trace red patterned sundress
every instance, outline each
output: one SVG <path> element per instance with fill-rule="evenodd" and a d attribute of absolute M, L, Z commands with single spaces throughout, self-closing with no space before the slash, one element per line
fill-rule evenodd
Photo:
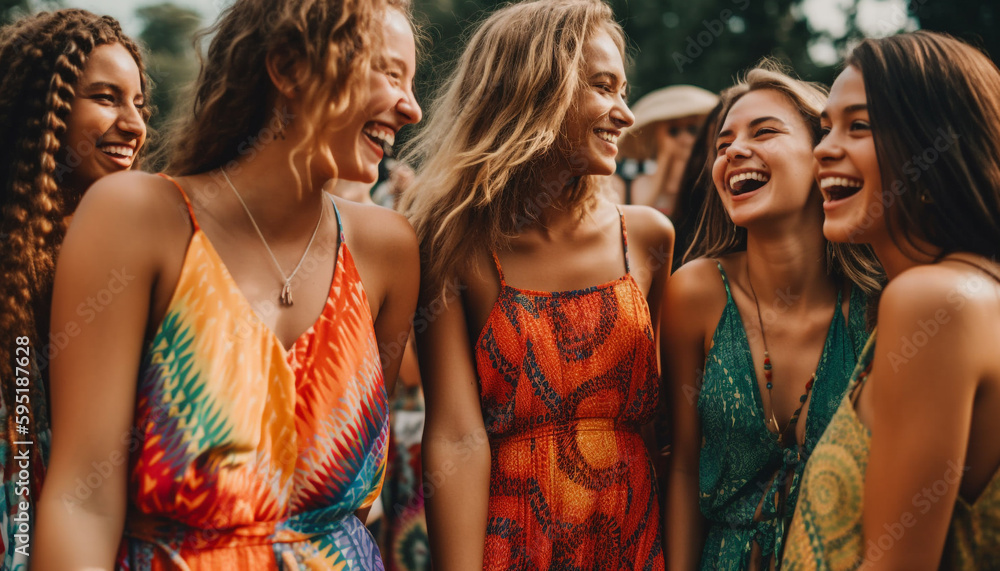
<path fill-rule="evenodd" d="M 652 465 L 639 428 L 652 419 L 657 406 L 659 389 L 654 337 L 648 305 L 629 269 L 625 220 L 620 214 L 626 274 L 615 281 L 583 289 L 563 292 L 538 292 L 508 286 L 497 256 L 493 254 L 502 288 L 475 347 L 482 408 L 491 449 L 490 491 L 484 569 L 655 569 L 664 569 L 658 501 Z"/>

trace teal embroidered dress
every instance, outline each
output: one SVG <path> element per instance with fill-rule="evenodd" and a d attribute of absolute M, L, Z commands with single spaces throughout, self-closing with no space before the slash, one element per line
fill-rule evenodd
<path fill-rule="evenodd" d="M 795 507 L 799 482 L 806 460 L 838 407 L 855 364 L 867 338 L 865 325 L 866 297 L 858 288 L 852 286 L 846 320 L 842 311 L 836 312 L 831 322 L 817 370 L 806 417 L 805 444 L 782 448 L 778 443 L 777 436 L 766 428 L 763 406 L 747 337 L 740 314 L 733 299 L 725 271 L 719 263 L 719 269 L 727 296 L 727 302 L 714 334 L 706 361 L 702 388 L 698 401 L 703 439 L 700 457 L 700 508 L 707 521 L 707 536 L 701 559 L 701 570 L 741 570 L 751 568 L 754 558 L 763 569 L 772 562 L 779 563 L 786 528 Z M 759 505 L 762 513 L 755 517 Z M 838 308 L 842 299 L 838 293 Z"/>

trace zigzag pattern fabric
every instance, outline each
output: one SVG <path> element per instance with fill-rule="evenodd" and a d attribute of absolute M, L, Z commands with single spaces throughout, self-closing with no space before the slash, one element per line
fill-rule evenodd
<path fill-rule="evenodd" d="M 370 505 L 379 494 L 384 476 L 388 436 L 388 408 L 373 322 L 364 288 L 341 232 L 333 283 L 321 317 L 287 349 L 256 316 L 191 213 L 194 231 L 177 286 L 166 315 L 146 351 L 140 373 L 134 431 L 130 452 L 129 513 L 117 567 L 137 571 L 172 569 L 383 569 L 376 543 L 353 512 Z"/>

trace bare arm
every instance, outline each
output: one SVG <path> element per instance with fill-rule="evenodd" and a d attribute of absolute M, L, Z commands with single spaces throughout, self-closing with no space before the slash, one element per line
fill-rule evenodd
<path fill-rule="evenodd" d="M 52 451 L 48 474 L 39 505 L 33 562 L 35 570 L 112 569 L 121 538 L 126 510 L 128 449 L 141 353 L 157 263 L 149 236 L 155 224 L 149 219 L 145 193 L 137 193 L 133 181 L 116 175 L 102 180 L 85 195 L 61 249 L 55 281 L 52 314 L 52 331 L 80 330 L 51 363 Z"/>
<path fill-rule="evenodd" d="M 375 318 L 374 326 L 379 349 L 387 393 L 392 395 L 407 344 L 419 292 L 420 275 L 419 256 L 416 236 L 411 226 L 401 215 L 384 210 L 386 220 L 380 226 L 379 231 L 385 243 L 380 250 L 379 260 L 383 266 L 381 273 L 387 285 L 387 292 Z"/>
<path fill-rule="evenodd" d="M 865 479 L 863 524 L 865 553 L 870 560 L 865 569 L 890 570 L 938 569 L 949 524 L 965 468 L 973 406 L 979 379 L 970 326 L 975 319 L 968 306 L 962 309 L 947 296 L 955 289 L 932 270 L 923 268 L 902 274 L 887 287 L 880 302 L 878 339 L 870 380 L 859 405 L 868 405 L 872 435 L 869 462 Z M 930 323 L 938 327 L 936 335 L 926 334 Z"/>
<path fill-rule="evenodd" d="M 672 446 L 668 489 L 666 497 L 666 545 L 667 567 L 673 570 L 697 569 L 704 541 L 705 527 L 699 504 L 699 458 L 701 446 L 700 418 L 697 407 L 705 356 L 705 319 L 706 305 L 704 301 L 706 286 L 714 277 L 709 273 L 715 271 L 710 260 L 698 260 L 680 268 L 667 285 L 662 311 L 664 375 L 668 384 L 672 418 Z"/>
<path fill-rule="evenodd" d="M 415 233 L 407 220 L 399 214 L 379 207 L 351 205 L 339 203 L 345 214 L 351 216 L 350 228 L 364 229 L 364 234 L 356 233 L 350 243 L 354 244 L 359 261 L 363 259 L 366 272 L 361 276 L 369 295 L 378 295 L 378 305 L 373 315 L 375 332 L 386 391 L 389 396 L 393 393 L 411 330 L 411 324 L 419 292 L 419 253 Z M 366 523 L 372 506 L 367 506 L 355 511 L 355 516 Z"/>
<path fill-rule="evenodd" d="M 648 207 L 630 206 L 625 208 L 630 229 L 637 230 L 635 245 L 640 247 L 630 254 L 633 266 L 632 270 L 638 282 L 642 284 L 649 280 L 649 289 L 646 296 L 650 313 L 657 353 L 658 370 L 662 372 L 661 361 L 661 310 L 665 290 L 672 266 L 672 259 L 675 231 L 669 219 L 659 212 Z M 656 417 L 652 422 L 643 427 L 642 434 L 654 466 L 658 490 L 664 490 L 667 480 L 669 448 L 664 448 L 669 430 L 669 409 L 666 396 L 668 388 L 661 383 L 661 392 Z"/>
<path fill-rule="evenodd" d="M 438 301 L 423 302 L 415 324 L 419 359 L 425 391 L 426 417 L 422 448 L 425 481 L 431 486 L 426 498 L 427 523 L 434 566 L 440 571 L 482 569 L 486 531 L 491 455 L 481 410 L 477 378 L 461 300 L 453 293 L 446 308 Z"/>

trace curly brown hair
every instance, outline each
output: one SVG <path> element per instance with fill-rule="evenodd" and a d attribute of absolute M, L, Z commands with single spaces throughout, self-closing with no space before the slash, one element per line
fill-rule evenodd
<path fill-rule="evenodd" d="M 305 142 L 309 144 L 320 127 L 356 106 L 366 82 L 353 80 L 360 71 L 370 68 L 381 44 L 380 16 L 390 3 L 386 0 L 238 0 L 222 13 L 215 25 L 198 33 L 197 40 L 212 37 L 191 95 L 194 100 L 167 127 L 167 145 L 163 150 L 165 171 L 178 175 L 191 175 L 218 168 L 245 154 L 277 119 L 277 133 L 289 118 L 275 104 L 275 90 L 266 68 L 267 55 L 282 52 L 309 71 L 296 85 L 308 116 L 295 118 L 310 130 Z"/>
<path fill-rule="evenodd" d="M 77 84 L 95 47 L 107 44 L 120 44 L 128 50 L 139 68 L 144 98 L 148 99 L 148 84 L 139 48 L 123 31 L 115 19 L 75 8 L 31 15 L 0 29 L 0 140 L 8 142 L 0 155 L 0 228 L 5 244 L 0 254 L 0 394 L 9 409 L 5 437 L 11 442 L 25 439 L 16 435 L 15 415 L 14 348 L 17 337 L 27 336 L 35 347 L 33 355 L 44 354 L 49 332 L 49 317 L 56 256 L 65 234 L 67 218 L 76 209 L 80 196 L 59 187 L 59 161 Z M 44 363 L 35 361 L 41 382 L 48 383 Z M 141 112 L 144 120 L 148 120 L 151 109 L 146 105 Z M 34 426 L 32 407 L 28 407 L 30 426 Z M 32 480 L 33 493 L 39 482 Z M 4 472 L 9 473 L 11 469 L 9 461 Z M 48 405 L 33 402 L 34 407 Z"/>

